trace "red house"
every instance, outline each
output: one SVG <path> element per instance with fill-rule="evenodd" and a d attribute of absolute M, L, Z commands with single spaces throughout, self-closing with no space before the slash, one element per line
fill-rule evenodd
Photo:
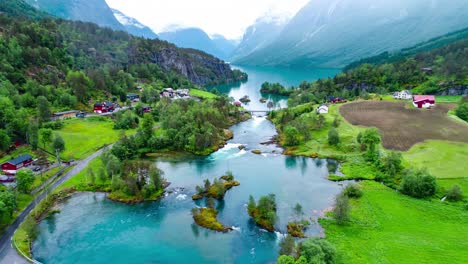
<path fill-rule="evenodd" d="M 147 113 L 151 112 L 152 108 L 149 106 L 144 106 L 142 109 L 143 113 Z"/>
<path fill-rule="evenodd" d="M 342 103 L 347 102 L 347 100 L 343 98 L 331 96 L 327 96 L 327 102 L 335 104 L 336 103 Z"/>
<path fill-rule="evenodd" d="M 113 112 L 115 109 L 115 107 L 113 103 L 107 102 L 103 102 L 105 103 L 95 103 L 94 106 L 94 112 L 97 113 L 102 113 Z"/>
<path fill-rule="evenodd" d="M 435 96 L 431 95 L 417 95 L 413 96 L 413 105 L 418 108 L 428 108 L 435 105 Z"/>
<path fill-rule="evenodd" d="M 18 157 L 14 159 L 12 159 L 6 162 L 1 165 L 1 168 L 4 173 L 8 175 L 12 175 L 16 174 L 17 170 L 22 169 L 20 168 L 26 167 L 32 164 L 33 163 L 33 159 L 31 155 L 27 154 Z"/>

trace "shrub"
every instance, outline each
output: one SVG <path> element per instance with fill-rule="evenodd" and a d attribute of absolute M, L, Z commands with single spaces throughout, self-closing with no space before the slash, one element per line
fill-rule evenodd
<path fill-rule="evenodd" d="M 327 240 L 323 239 L 316 238 L 312 238 L 307 240 L 303 243 L 300 246 L 301 257 L 305 257 L 307 261 L 306 263 L 317 263 L 332 264 L 336 262 L 336 250 L 333 245 L 328 242 Z"/>
<path fill-rule="evenodd" d="M 328 143 L 331 145 L 335 145 L 335 146 L 339 144 L 340 140 L 338 132 L 335 128 L 331 128 L 328 133 Z"/>
<path fill-rule="evenodd" d="M 449 201 L 459 201 L 463 200 L 463 194 L 461 189 L 459 185 L 454 185 L 451 189 L 447 191 L 446 195 L 446 199 Z"/>
<path fill-rule="evenodd" d="M 435 194 L 437 187 L 436 179 L 425 170 L 418 170 L 410 169 L 405 171 L 402 182 L 400 188 L 402 193 L 417 198 L 424 198 L 432 196 Z"/>
<path fill-rule="evenodd" d="M 468 122 L 468 102 L 463 102 L 461 103 L 460 103 L 456 110 L 456 114 L 459 118 L 463 119 L 463 120 Z"/>
<path fill-rule="evenodd" d="M 348 221 L 350 217 L 350 210 L 351 210 L 348 196 L 344 195 L 344 193 L 341 193 L 336 196 L 335 201 L 335 205 L 333 211 L 333 216 L 337 223 L 337 224 L 341 225 Z"/>
<path fill-rule="evenodd" d="M 290 235 L 288 235 L 282 239 L 279 243 L 279 247 L 280 247 L 279 253 L 280 255 L 284 255 L 293 256 L 295 253 L 296 249 L 295 245 L 295 241 L 294 238 Z"/>
<path fill-rule="evenodd" d="M 57 121 L 53 121 L 45 123 L 42 124 L 42 127 L 45 128 L 51 129 L 54 130 L 59 130 L 63 128 L 64 124 L 62 121 L 58 120 Z"/>
<path fill-rule="evenodd" d="M 284 144 L 287 146 L 294 146 L 299 144 L 300 142 L 300 134 L 299 132 L 296 128 L 291 126 L 287 126 L 284 131 L 285 140 Z"/>
<path fill-rule="evenodd" d="M 344 188 L 343 193 L 345 195 L 349 197 L 350 198 L 360 198 L 362 195 L 363 194 L 361 189 L 359 185 L 355 183 L 350 183 Z"/>
<path fill-rule="evenodd" d="M 398 174 L 400 173 L 403 168 L 402 163 L 402 157 L 401 153 L 393 152 L 392 150 L 382 161 L 382 169 L 386 174 L 388 176 L 393 177 Z"/>

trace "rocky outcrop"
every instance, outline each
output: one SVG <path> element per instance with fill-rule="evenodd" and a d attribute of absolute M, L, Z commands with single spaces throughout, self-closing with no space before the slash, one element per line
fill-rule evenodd
<path fill-rule="evenodd" d="M 241 81 L 245 79 L 246 75 L 237 76 L 228 64 L 217 58 L 208 54 L 192 49 L 183 49 L 172 47 L 167 47 L 156 52 L 152 55 L 151 60 L 153 63 L 157 64 L 166 70 L 173 70 L 185 77 L 195 84 L 200 85 L 204 85 L 215 84 L 224 82 L 228 83 L 237 81 Z"/>
<path fill-rule="evenodd" d="M 446 86 L 442 88 L 444 89 L 436 94 L 438 95 L 459 95 L 468 96 L 468 85 L 450 85 L 452 86 Z"/>

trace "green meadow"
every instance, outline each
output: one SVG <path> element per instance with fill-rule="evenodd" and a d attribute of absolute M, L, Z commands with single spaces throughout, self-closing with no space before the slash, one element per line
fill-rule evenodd
<path fill-rule="evenodd" d="M 337 225 L 333 220 L 323 219 L 319 221 L 325 229 L 326 238 L 337 247 L 339 254 L 339 262 L 344 263 L 442 263 L 465 263 L 468 258 L 468 210 L 463 209 L 461 205 L 444 202 L 437 200 L 420 200 L 406 196 L 379 183 L 369 181 L 361 182 L 364 194 L 359 200 L 352 200 L 351 205 L 352 209 L 350 222 L 342 226 Z"/>

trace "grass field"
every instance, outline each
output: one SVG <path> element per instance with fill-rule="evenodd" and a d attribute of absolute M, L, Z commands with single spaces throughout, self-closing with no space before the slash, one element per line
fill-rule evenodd
<path fill-rule="evenodd" d="M 430 110 L 413 108 L 408 108 L 405 103 L 397 103 L 385 101 L 363 101 L 346 104 L 340 107 L 340 112 L 351 124 L 370 127 L 378 127 L 383 136 L 383 147 L 396 150 L 407 150 L 416 144 L 431 139 L 435 139 L 455 141 L 468 143 L 468 126 L 454 121 L 447 116 L 447 112 L 455 106 L 452 104 L 440 104 Z"/>
<path fill-rule="evenodd" d="M 461 188 L 464 196 L 467 197 L 468 197 L 468 176 L 467 178 L 447 179 L 437 179 L 437 182 L 440 188 L 444 191 L 446 191 L 450 189 L 455 185 L 459 185 Z"/>
<path fill-rule="evenodd" d="M 62 129 L 55 132 L 62 136 L 65 142 L 65 150 L 62 154 L 62 159 L 81 159 L 87 156 L 106 145 L 113 143 L 117 141 L 121 130 L 114 130 L 113 127 L 114 124 L 112 120 L 108 118 L 97 118 L 91 117 L 84 119 L 70 119 L 64 121 L 65 125 Z M 126 134 L 134 133 L 136 130 L 127 130 Z M 51 151 L 50 147 L 48 151 Z"/>
<path fill-rule="evenodd" d="M 437 104 L 438 103 L 457 103 L 461 100 L 462 96 L 436 96 L 435 100 Z"/>
<path fill-rule="evenodd" d="M 337 226 L 333 220 L 319 220 L 325 228 L 326 238 L 338 248 L 340 263 L 465 263 L 468 258 L 468 241 L 465 236 L 468 232 L 468 210 L 464 210 L 461 206 L 434 201 L 416 199 L 402 195 L 378 182 L 362 182 L 364 194 L 360 199 L 352 201 L 352 217 L 350 223 L 343 226 Z"/>
<path fill-rule="evenodd" d="M 81 184 L 87 184 L 92 182 L 88 176 L 88 171 L 91 167 L 96 176 L 95 183 L 98 184 L 105 184 L 109 183 L 110 185 L 110 181 L 107 181 L 103 182 L 98 178 L 99 169 L 104 166 L 101 159 L 98 157 L 90 162 L 88 166 L 80 172 L 74 176 L 63 183 L 55 192 L 68 188 L 75 187 Z"/>
<path fill-rule="evenodd" d="M 205 91 L 204 91 L 197 89 L 190 89 L 190 95 L 196 97 L 203 99 L 213 99 L 217 97 L 215 94 Z"/>
<path fill-rule="evenodd" d="M 468 152 L 468 143 L 463 143 L 431 140 L 415 145 L 408 152 L 403 152 L 403 156 L 406 161 L 413 166 L 423 168 L 427 168 L 429 172 L 438 178 L 459 178 L 468 177 Z"/>

